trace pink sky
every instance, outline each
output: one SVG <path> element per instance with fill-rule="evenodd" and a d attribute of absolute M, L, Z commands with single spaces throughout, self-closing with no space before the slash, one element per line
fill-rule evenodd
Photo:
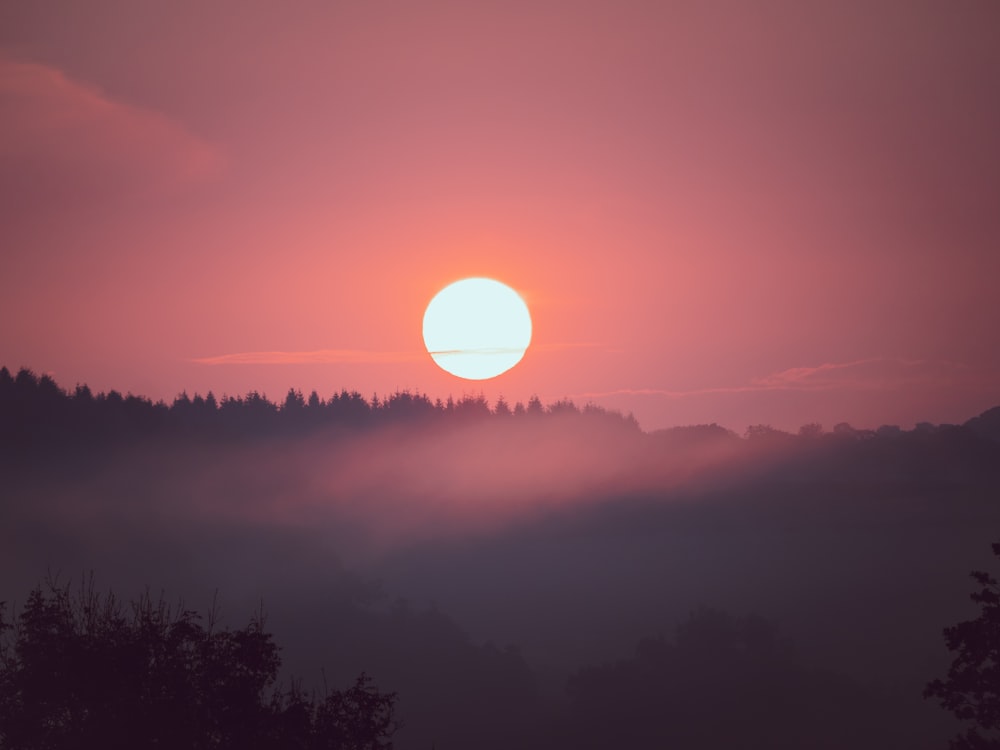
<path fill-rule="evenodd" d="M 997 2 L 523 3 L 152 2 L 55 0 L 0 5 L 0 364 L 51 373 L 64 388 L 80 383 L 170 400 L 181 391 L 237 395 L 255 388 L 279 400 L 290 386 L 326 396 L 345 387 L 368 395 L 408 388 L 436 397 L 483 392 L 489 399 L 570 398 L 633 412 L 645 429 L 714 421 L 737 430 L 762 421 L 788 430 L 810 421 L 864 425 L 962 421 L 1000 402 L 1000 46 Z M 534 315 L 534 344 L 520 365 L 493 381 L 464 382 L 438 369 L 422 349 L 422 309 L 437 290 L 458 277 L 490 275 L 519 289 Z"/>

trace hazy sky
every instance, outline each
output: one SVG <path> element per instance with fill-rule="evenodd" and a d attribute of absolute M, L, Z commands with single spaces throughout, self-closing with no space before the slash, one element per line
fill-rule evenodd
<path fill-rule="evenodd" d="M 514 400 L 572 398 L 633 412 L 645 428 L 715 421 L 738 430 L 758 421 L 780 426 L 962 421 L 1000 402 L 1000 44 L 998 2 L 448 2 L 38 1 L 0 4 L 0 364 L 52 373 L 65 388 L 78 382 L 170 400 L 182 390 L 237 395 L 256 388 L 279 400 L 290 386 L 327 395 L 346 387 L 368 395 L 408 388 L 436 397 L 477 393 Z M 493 276 L 520 290 L 534 315 L 534 342 L 521 364 L 495 381 L 463 382 L 437 368 L 422 348 L 422 310 L 438 288 L 471 274 Z"/>

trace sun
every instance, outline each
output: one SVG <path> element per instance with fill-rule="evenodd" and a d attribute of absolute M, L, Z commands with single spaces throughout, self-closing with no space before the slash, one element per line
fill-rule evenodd
<path fill-rule="evenodd" d="M 518 293 L 505 284 L 489 278 L 475 277 L 454 282 L 437 293 L 427 306 L 423 320 L 423 337 L 426 348 L 436 364 L 449 373 L 465 379 L 482 380 L 495 377 L 509 370 L 521 361 L 531 341 L 532 323 L 528 307 Z"/>

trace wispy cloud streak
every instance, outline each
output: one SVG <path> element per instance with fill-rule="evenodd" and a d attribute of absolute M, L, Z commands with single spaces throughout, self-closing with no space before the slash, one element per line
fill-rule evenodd
<path fill-rule="evenodd" d="M 415 352 L 383 352 L 347 349 L 325 349 L 310 351 L 264 351 L 235 353 L 191 359 L 195 363 L 207 365 L 244 365 L 267 364 L 283 365 L 290 364 L 369 364 L 410 362 L 422 359 L 426 355 Z"/>
<path fill-rule="evenodd" d="M 790 368 L 752 379 L 749 383 L 730 386 L 683 390 L 652 388 L 628 388 L 608 391 L 572 394 L 573 398 L 595 398 L 621 395 L 654 396 L 676 399 L 718 394 L 737 394 L 770 391 L 888 390 L 914 384 L 957 385 L 969 379 L 969 367 L 959 363 L 930 360 L 910 360 L 898 358 L 870 358 L 841 363 L 824 363 L 819 365 Z"/>
<path fill-rule="evenodd" d="M 348 349 L 323 349 L 308 351 L 258 351 L 233 353 L 190 359 L 195 363 L 207 365 L 306 364 L 388 364 L 421 361 L 427 356 L 425 352 L 390 352 Z M 484 348 L 480 349 L 446 350 L 431 352 L 434 357 L 470 354 L 507 354 L 523 352 L 521 348 Z M 539 351 L 556 351 L 577 348 L 594 348 L 602 345 L 590 343 L 553 344 L 531 345 L 529 349 Z"/>
<path fill-rule="evenodd" d="M 81 179 L 81 175 L 90 175 L 94 185 L 107 185 L 110 172 L 120 179 L 131 178 L 130 186 L 155 178 L 182 182 L 216 176 L 223 167 L 223 159 L 219 150 L 164 114 L 113 99 L 97 88 L 71 78 L 58 68 L 38 63 L 17 61 L 0 53 L 0 161 L 9 160 L 14 166 L 29 157 L 33 169 L 54 169 L 61 179 Z M 23 176 L 7 174 L 6 179 Z"/>

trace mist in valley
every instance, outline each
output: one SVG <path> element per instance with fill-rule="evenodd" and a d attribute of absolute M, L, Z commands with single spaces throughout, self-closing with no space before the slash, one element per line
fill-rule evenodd
<path fill-rule="evenodd" d="M 310 686 L 347 684 L 362 671 L 399 696 L 396 748 L 610 746 L 716 747 L 750 740 L 771 747 L 943 747 L 958 725 L 921 691 L 951 663 L 940 631 L 974 615 L 968 571 L 989 568 L 1000 522 L 1000 412 L 993 410 L 964 425 L 919 425 L 914 430 L 805 427 L 794 436 L 757 424 L 741 435 L 713 424 L 644 433 L 629 416 L 568 404 L 491 405 L 473 397 L 443 405 L 407 392 L 374 404 L 349 393 L 327 400 L 291 393 L 281 405 L 249 397 L 230 404 L 184 397 L 170 406 L 118 395 L 65 392 L 47 378 L 5 372 L 0 388 L 4 430 L 0 511 L 0 598 L 16 608 L 46 575 L 73 582 L 93 574 L 98 585 L 128 599 L 148 588 L 204 612 L 217 595 L 224 621 L 239 626 L 262 604 L 282 653 L 284 676 Z"/>

